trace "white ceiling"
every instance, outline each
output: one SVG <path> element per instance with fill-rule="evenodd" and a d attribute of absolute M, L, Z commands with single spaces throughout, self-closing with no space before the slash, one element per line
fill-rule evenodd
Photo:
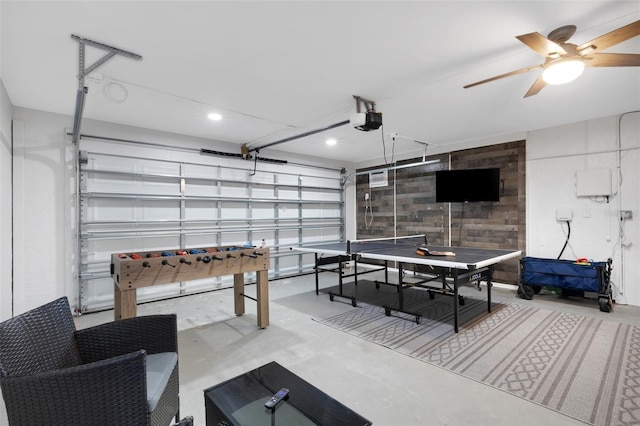
<path fill-rule="evenodd" d="M 349 125 L 259 151 L 265 158 L 279 150 L 343 162 L 359 163 L 383 158 L 423 149 L 411 139 L 429 142 L 436 151 L 449 144 L 522 132 L 640 109 L 640 68 L 588 68 L 578 80 L 565 86 L 548 86 L 534 97 L 522 98 L 540 71 L 514 76 L 465 90 L 463 85 L 544 61 L 514 36 L 536 31 L 544 35 L 561 25 L 574 24 L 579 28 L 571 40 L 578 45 L 640 18 L 640 1 L 287 1 L 121 1 L 4 1 L 0 2 L 1 34 L 0 75 L 14 106 L 74 115 L 77 83 L 79 44 L 70 37 L 74 34 L 144 56 L 140 61 L 118 56 L 110 59 L 85 80 L 89 90 L 83 117 L 206 138 L 213 142 L 203 148 L 216 149 L 216 140 L 254 148 L 346 120 L 356 109 L 355 94 L 373 101 L 383 115 L 384 131 L 360 132 Z M 607 52 L 640 53 L 640 36 L 610 48 Z M 106 52 L 87 46 L 87 68 Z M 213 111 L 223 114 L 223 120 L 215 123 L 205 118 Z M 339 143 L 329 148 L 324 142 L 331 135 Z M 398 133 L 395 145 L 388 135 Z"/>

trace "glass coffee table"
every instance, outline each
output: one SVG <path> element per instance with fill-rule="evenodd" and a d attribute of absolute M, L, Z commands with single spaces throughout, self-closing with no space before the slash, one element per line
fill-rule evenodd
<path fill-rule="evenodd" d="M 226 426 L 235 425 L 239 426 L 280 425 L 332 425 L 371 425 L 371 422 L 275 362 L 271 362 L 251 371 L 204 390 L 207 426 Z M 265 407 L 265 403 L 282 388 L 289 389 L 288 395 L 272 409 Z"/>

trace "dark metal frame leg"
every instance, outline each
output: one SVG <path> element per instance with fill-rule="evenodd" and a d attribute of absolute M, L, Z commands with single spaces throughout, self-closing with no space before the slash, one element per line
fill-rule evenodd
<path fill-rule="evenodd" d="M 403 264 L 400 262 L 398 262 L 398 287 L 399 295 L 398 293 L 399 303 L 399 310 L 402 311 L 404 310 L 404 304 L 403 291 L 404 287 L 403 282 Z"/>
<path fill-rule="evenodd" d="M 491 296 L 493 265 L 472 270 L 462 270 L 455 268 L 442 268 L 434 272 L 435 276 L 431 279 L 424 282 L 429 282 L 432 280 L 441 279 L 442 283 L 442 288 L 433 287 L 419 283 L 411 285 L 428 289 L 429 297 L 433 299 L 435 293 L 443 294 L 454 298 L 453 312 L 454 320 L 454 329 L 455 333 L 459 333 L 459 316 L 460 306 L 465 305 L 465 297 L 459 294 L 459 288 L 463 285 L 474 283 L 478 285 L 481 280 L 487 280 L 487 312 L 492 313 L 492 303 Z M 421 314 L 405 310 L 404 304 L 403 263 L 398 261 L 398 308 L 384 305 L 385 315 L 389 316 L 392 310 L 416 316 L 416 323 L 420 323 Z"/>
<path fill-rule="evenodd" d="M 487 290 L 488 308 L 488 312 L 491 313 L 492 309 L 491 294 L 492 282 L 492 278 L 493 266 L 489 266 L 488 270 L 487 283 Z"/>
<path fill-rule="evenodd" d="M 353 307 L 357 307 L 357 295 L 358 277 L 357 256 L 351 256 L 347 257 L 345 256 L 338 256 L 338 260 L 339 290 L 337 294 L 330 291 L 329 296 L 330 300 L 333 301 L 335 297 L 339 297 L 349 299 Z M 347 261 L 354 261 L 354 271 L 353 275 L 348 275 L 354 277 L 354 292 L 353 296 L 344 295 L 343 288 L 344 269 L 343 264 Z"/>
<path fill-rule="evenodd" d="M 454 295 L 453 294 L 454 300 L 454 330 L 457 334 L 459 329 L 458 326 L 459 301 L 459 297 L 458 274 L 458 270 L 454 268 L 453 273 Z"/>
<path fill-rule="evenodd" d="M 401 312 L 407 314 L 415 316 L 415 321 L 418 325 L 420 322 L 421 314 L 419 313 L 406 311 L 404 308 L 404 293 L 403 270 L 403 265 L 402 261 L 397 263 L 398 271 L 398 307 L 394 308 L 390 306 L 383 305 L 384 310 L 386 316 L 390 316 L 391 311 Z"/>
<path fill-rule="evenodd" d="M 319 295 L 319 269 L 318 264 L 319 262 L 319 258 L 317 253 L 314 254 L 315 258 L 315 289 L 316 295 Z"/>
<path fill-rule="evenodd" d="M 342 295 L 343 293 L 343 263 L 340 258 L 338 263 L 339 273 L 339 295 Z"/>

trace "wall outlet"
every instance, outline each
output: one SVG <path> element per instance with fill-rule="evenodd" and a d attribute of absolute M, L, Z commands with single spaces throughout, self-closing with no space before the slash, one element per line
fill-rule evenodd
<path fill-rule="evenodd" d="M 632 219 L 633 215 L 633 214 L 632 210 L 621 210 L 620 213 L 620 220 L 627 220 Z"/>
<path fill-rule="evenodd" d="M 557 208 L 556 213 L 556 219 L 559 221 L 563 221 L 567 222 L 572 220 L 573 218 L 573 213 L 572 209 L 568 208 Z"/>

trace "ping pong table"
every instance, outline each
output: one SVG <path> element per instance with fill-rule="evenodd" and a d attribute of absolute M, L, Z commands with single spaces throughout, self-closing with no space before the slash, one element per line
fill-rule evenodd
<path fill-rule="evenodd" d="M 339 297 L 350 299 L 353 306 L 357 306 L 357 294 L 358 276 L 384 270 L 385 281 L 375 281 L 377 289 L 380 284 L 395 285 L 398 291 L 398 303 L 396 308 L 389 305 L 383 306 L 386 315 L 390 316 L 392 311 L 401 312 L 415 317 L 416 324 L 420 322 L 421 313 L 405 310 L 403 291 L 408 286 L 425 288 L 430 299 L 434 299 L 436 293 L 454 297 L 454 331 L 458 333 L 458 307 L 464 305 L 464 297 L 459 294 L 459 288 L 464 285 L 479 285 L 481 281 L 487 281 L 488 312 L 491 312 L 491 284 L 493 269 L 498 263 L 521 256 L 521 251 L 459 247 L 445 247 L 428 244 L 424 234 L 405 237 L 323 243 L 291 248 L 301 252 L 313 253 L 315 257 L 316 294 L 320 294 L 318 273 L 326 271 L 339 272 L 338 293 L 329 292 L 330 300 Z M 422 265 L 424 272 L 419 275 L 424 279 L 416 283 L 405 283 L 404 278 L 405 265 Z M 343 278 L 354 277 L 356 294 L 348 295 L 343 292 Z M 374 260 L 383 262 L 383 266 L 378 265 L 358 273 L 358 261 Z M 388 272 L 390 262 L 395 262 L 398 273 L 398 283 L 389 282 Z M 354 261 L 353 273 L 344 274 L 344 263 Z M 431 255 L 420 255 L 417 250 L 426 248 Z M 440 285 L 431 284 L 439 281 Z M 332 268 L 326 265 L 337 265 Z"/>

